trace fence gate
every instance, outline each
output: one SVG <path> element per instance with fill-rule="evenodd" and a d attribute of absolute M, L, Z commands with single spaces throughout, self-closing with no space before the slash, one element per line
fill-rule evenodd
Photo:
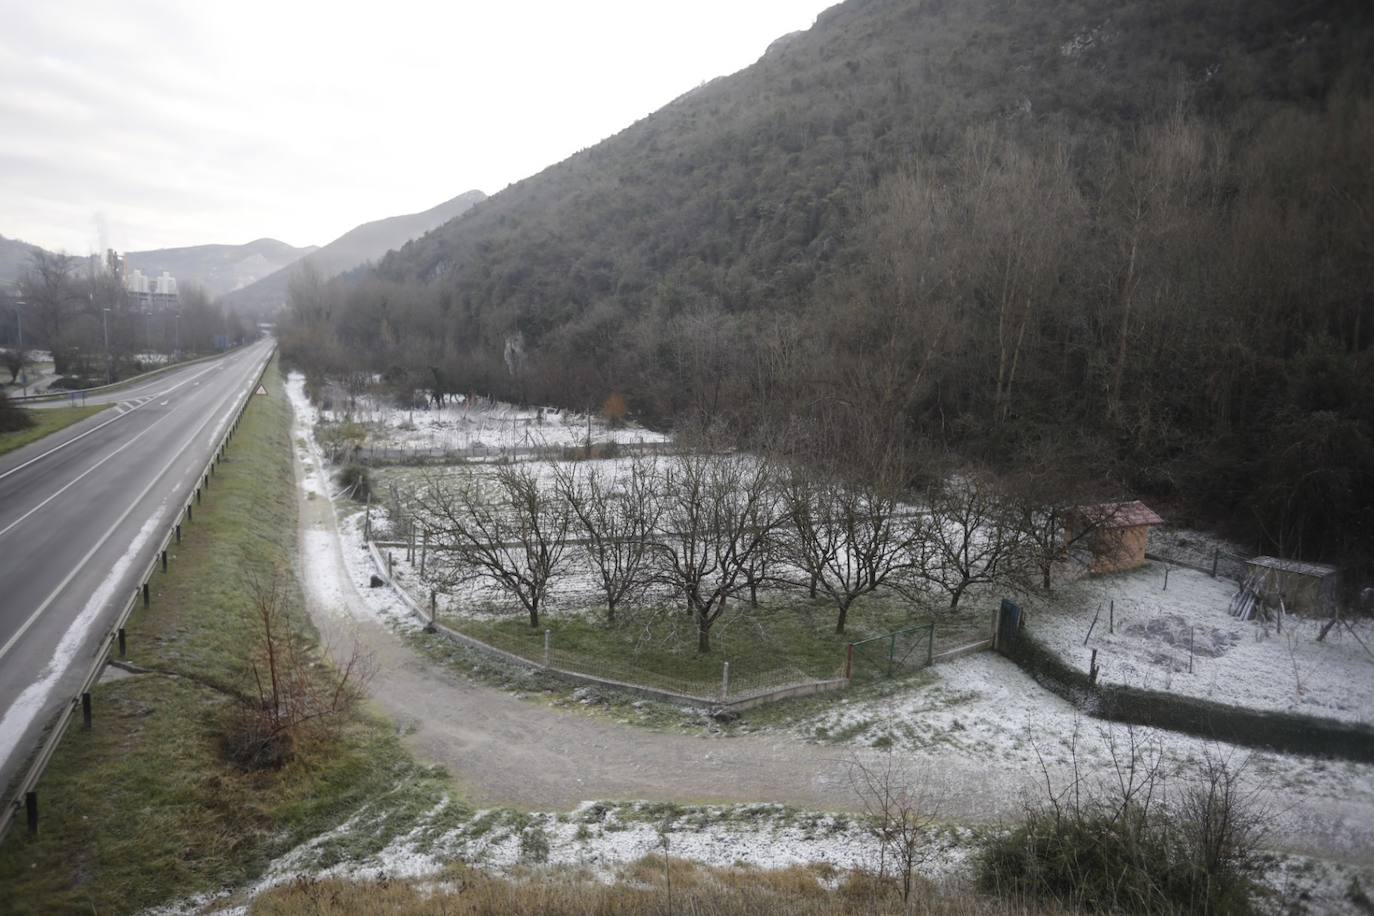
<path fill-rule="evenodd" d="M 845 677 L 852 680 L 885 677 L 889 678 L 928 666 L 932 660 L 935 622 L 912 626 L 886 634 L 861 640 L 848 645 L 845 667 Z"/>
<path fill-rule="evenodd" d="M 1022 612 L 1018 605 L 1006 599 L 1002 599 L 997 619 L 996 646 L 1007 646 L 1016 640 L 1020 628 Z"/>

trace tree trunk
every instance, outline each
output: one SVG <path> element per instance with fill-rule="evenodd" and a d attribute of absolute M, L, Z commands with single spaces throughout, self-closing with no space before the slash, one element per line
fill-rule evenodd
<path fill-rule="evenodd" d="M 703 619 L 699 619 L 698 654 L 708 654 L 710 651 L 710 640 L 709 636 L 710 628 L 710 624 Z"/>
<path fill-rule="evenodd" d="M 958 604 L 963 593 L 970 583 L 966 580 L 958 585 L 952 592 L 950 607 L 950 611 L 957 609 Z"/>
<path fill-rule="evenodd" d="M 836 634 L 844 634 L 845 628 L 847 617 L 847 613 L 849 605 L 847 603 L 841 605 L 839 609 L 836 628 L 835 630 Z"/>
<path fill-rule="evenodd" d="M 528 611 L 530 619 L 530 624 L 531 628 L 536 629 L 539 627 L 539 613 L 537 604 L 528 606 Z"/>
<path fill-rule="evenodd" d="M 813 573 L 810 578 L 809 589 L 809 597 L 813 600 L 817 598 L 818 576 Z"/>

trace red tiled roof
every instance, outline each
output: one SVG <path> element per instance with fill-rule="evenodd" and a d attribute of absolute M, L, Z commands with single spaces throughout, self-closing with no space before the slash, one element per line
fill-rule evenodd
<path fill-rule="evenodd" d="M 1081 519 L 1090 524 L 1098 527 L 1109 528 L 1131 527 L 1163 524 L 1163 519 L 1141 501 L 1131 501 L 1078 506 L 1068 509 L 1066 515 L 1071 518 Z"/>

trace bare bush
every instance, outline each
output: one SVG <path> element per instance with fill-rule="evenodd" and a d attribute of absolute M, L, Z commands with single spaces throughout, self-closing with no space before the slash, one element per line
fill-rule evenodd
<path fill-rule="evenodd" d="M 878 844 L 876 873 L 881 882 L 895 876 L 901 887 L 903 901 L 910 901 L 916 869 L 926 858 L 928 834 L 936 819 L 937 811 L 923 780 L 888 753 L 880 763 L 869 765 L 856 756 L 850 763 L 850 782 L 860 801 L 868 829 Z"/>
<path fill-rule="evenodd" d="M 373 671 L 372 661 L 356 643 L 344 664 L 337 668 L 321 664 L 317 654 L 306 644 L 290 613 L 290 602 L 286 576 L 278 571 L 266 576 L 251 572 L 244 579 L 252 607 L 255 641 L 248 661 L 254 689 L 239 699 L 228 738 L 228 753 L 235 762 L 249 770 L 278 768 L 291 759 L 302 740 L 327 738 L 362 699 Z"/>

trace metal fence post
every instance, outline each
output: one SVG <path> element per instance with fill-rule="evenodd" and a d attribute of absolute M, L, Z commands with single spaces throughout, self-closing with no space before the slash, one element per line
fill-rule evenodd
<path fill-rule="evenodd" d="M 933 647 L 935 627 L 935 623 L 933 621 L 930 625 L 928 636 L 928 645 L 926 666 L 928 667 L 933 664 Z"/>
<path fill-rule="evenodd" d="M 849 643 L 847 647 L 845 669 L 845 679 L 849 681 L 852 677 L 852 667 L 854 647 L 854 643 Z"/>
<path fill-rule="evenodd" d="M 723 702 L 728 696 L 729 690 L 729 683 L 730 663 L 726 660 L 723 664 L 722 682 L 720 698 Z"/>

